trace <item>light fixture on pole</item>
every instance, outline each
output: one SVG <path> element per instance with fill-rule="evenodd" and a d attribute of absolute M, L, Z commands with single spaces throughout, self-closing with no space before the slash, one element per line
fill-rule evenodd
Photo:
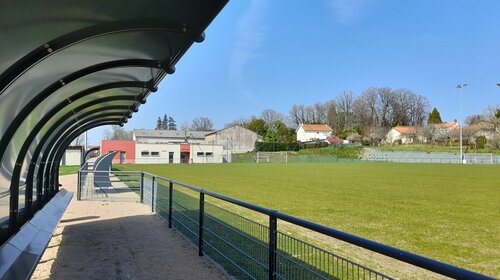
<path fill-rule="evenodd" d="M 461 121 L 462 117 L 462 106 L 461 89 L 466 87 L 469 85 L 467 84 L 457 84 L 455 88 L 458 90 L 459 96 L 459 113 L 460 111 L 458 123 L 459 127 L 459 138 L 460 144 L 459 142 L 460 148 L 460 163 L 462 164 L 464 163 L 463 152 L 463 140 L 462 125 Z"/>

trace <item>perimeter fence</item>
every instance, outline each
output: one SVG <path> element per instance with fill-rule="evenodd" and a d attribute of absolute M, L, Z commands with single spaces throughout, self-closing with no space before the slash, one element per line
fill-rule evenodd
<path fill-rule="evenodd" d="M 310 238 L 290 231 L 290 225 L 302 231 L 307 231 L 315 235 L 320 235 L 356 246 L 370 254 L 380 254 L 400 263 L 410 264 L 435 276 L 446 276 L 458 279 L 492 279 L 486 276 L 404 251 L 301 219 L 273 210 L 239 200 L 147 172 L 114 171 L 102 172 L 79 170 L 77 196 L 79 200 L 97 199 L 112 200 L 116 196 L 121 201 L 124 193 L 147 205 L 172 228 L 174 228 L 196 247 L 200 256 L 206 255 L 219 265 L 232 277 L 238 279 L 395 279 L 386 273 L 381 273 L 387 262 L 377 265 L 363 264 L 336 253 L 324 246 L 312 244 Z M 400 265 L 396 265 L 387 271 L 397 271 Z M 96 178 L 100 178 L 101 185 L 96 184 Z M 129 185 L 131 189 L 127 190 L 122 185 Z M 109 182 L 109 186 L 104 186 L 101 182 Z M 109 179 L 101 179 L 109 175 Z M 113 188 L 121 191 L 114 192 Z"/>

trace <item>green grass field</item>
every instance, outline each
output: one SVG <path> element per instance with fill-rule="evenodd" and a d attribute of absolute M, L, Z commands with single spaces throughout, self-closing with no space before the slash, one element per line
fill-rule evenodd
<path fill-rule="evenodd" d="M 500 276 L 500 191 L 500 166 L 486 165 L 404 164 L 378 163 L 348 163 L 344 164 L 296 163 L 290 164 L 151 165 L 118 165 L 114 167 L 123 170 L 143 170 L 273 209 L 392 246 L 496 277 Z"/>
<path fill-rule="evenodd" d="M 80 166 L 78 165 L 72 165 L 68 166 L 62 165 L 59 169 L 59 175 L 63 175 L 76 174 L 80 168 Z"/>

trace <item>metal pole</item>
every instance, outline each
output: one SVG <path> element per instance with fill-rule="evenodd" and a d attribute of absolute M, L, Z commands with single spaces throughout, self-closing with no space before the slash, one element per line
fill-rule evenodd
<path fill-rule="evenodd" d="M 173 197 L 173 184 L 171 180 L 169 183 L 169 205 L 168 220 L 168 224 L 169 228 L 172 228 L 172 221 Z"/>
<path fill-rule="evenodd" d="M 78 201 L 81 200 L 81 172 L 79 169 L 77 179 L 78 180 L 77 185 L 77 199 Z"/>
<path fill-rule="evenodd" d="M 277 219 L 275 215 L 273 214 L 272 213 L 269 217 L 269 250 L 268 248 L 269 254 L 269 279 L 271 280 L 275 280 L 276 278 L 277 264 L 276 254 L 277 250 Z"/>
<path fill-rule="evenodd" d="M 144 197 L 144 172 L 141 172 L 140 175 L 140 203 L 143 203 Z"/>
<path fill-rule="evenodd" d="M 203 256 L 204 240 L 204 195 L 203 190 L 200 191 L 199 204 L 199 238 L 198 242 L 199 256 Z"/>
<path fill-rule="evenodd" d="M 460 163 L 464 164 L 463 163 L 463 155 L 462 130 L 462 122 L 462 104 L 461 91 L 459 87 L 459 92 L 460 108 L 460 112 L 459 119 L 458 124 L 459 122 L 460 144 Z"/>
<path fill-rule="evenodd" d="M 467 86 L 469 84 L 457 84 L 456 88 L 457 88 L 459 95 L 459 118 L 458 123 L 459 127 L 459 131 L 460 137 L 459 135 L 460 141 L 460 164 L 463 164 L 463 145 L 462 122 L 461 123 L 462 115 L 462 104 L 461 89 Z"/>
<path fill-rule="evenodd" d="M 154 211 L 154 197 L 155 181 L 156 177 L 154 175 L 152 178 L 151 196 L 151 209 L 153 213 Z"/>

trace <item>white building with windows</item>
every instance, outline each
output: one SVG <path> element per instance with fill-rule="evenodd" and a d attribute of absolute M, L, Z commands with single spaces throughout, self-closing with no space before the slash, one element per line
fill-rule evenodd
<path fill-rule="evenodd" d="M 296 129 L 297 141 L 303 142 L 320 141 L 326 140 L 331 135 L 333 131 L 331 127 L 325 124 L 302 124 Z"/>
<path fill-rule="evenodd" d="M 133 132 L 133 139 L 135 142 L 135 163 L 141 164 L 190 163 L 225 163 L 230 156 L 231 151 L 225 150 L 223 145 L 219 144 L 205 142 L 205 135 L 211 132 L 203 131 L 152 130 L 142 129 L 135 129 Z"/>

